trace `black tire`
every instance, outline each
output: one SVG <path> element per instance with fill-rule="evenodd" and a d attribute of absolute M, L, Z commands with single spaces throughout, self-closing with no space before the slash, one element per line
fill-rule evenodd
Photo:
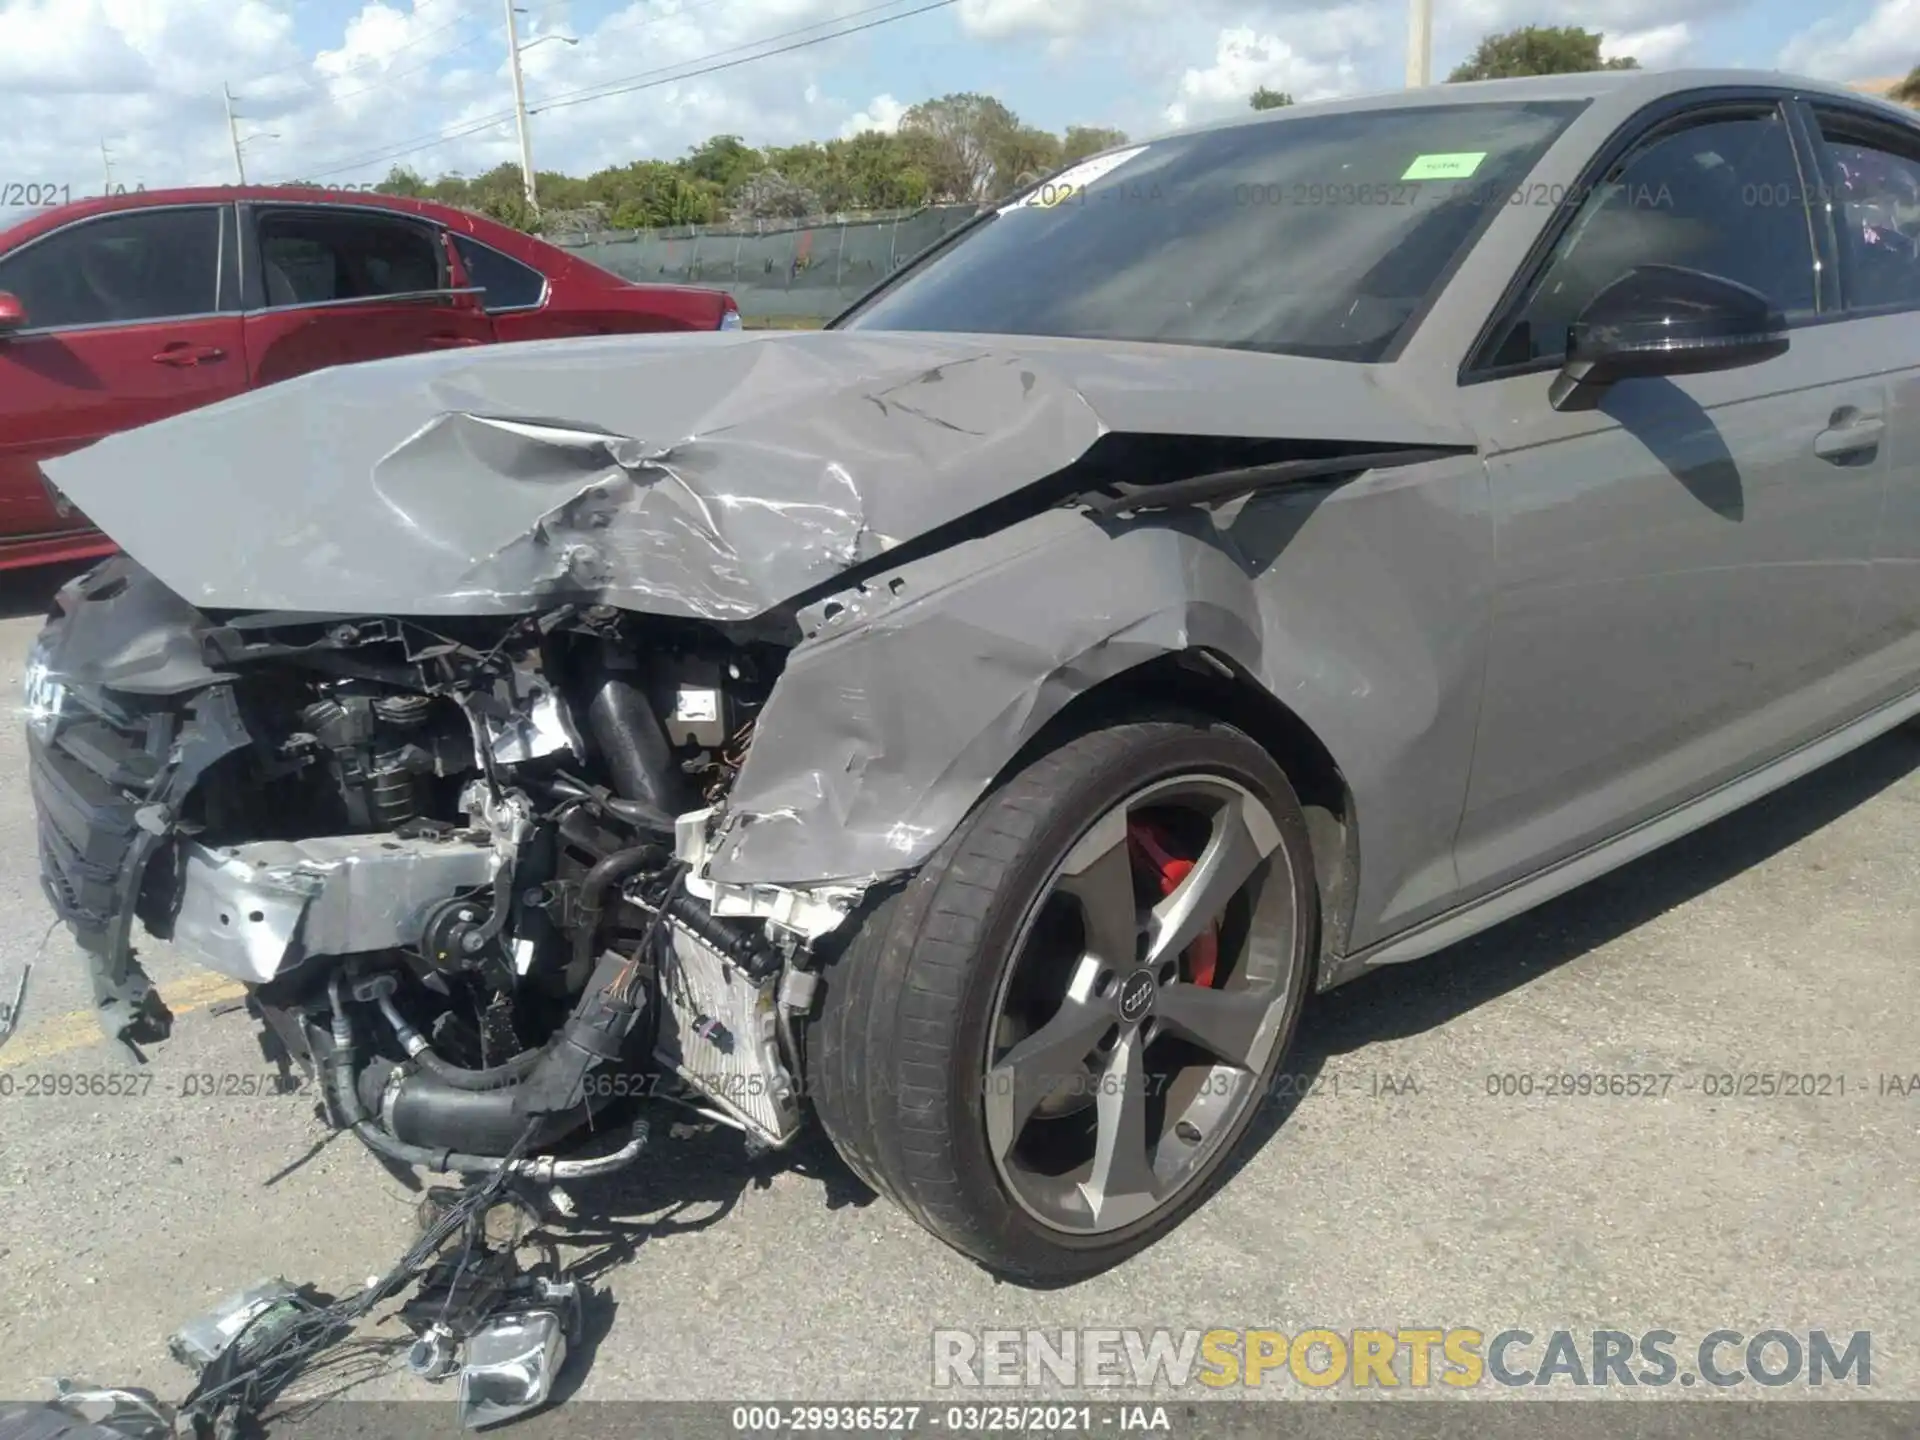
<path fill-rule="evenodd" d="M 992 789 L 918 873 L 863 913 L 840 955 L 827 962 L 821 1011 L 809 1031 L 809 1090 L 828 1136 L 853 1170 L 940 1239 L 1002 1276 L 1057 1284 L 1097 1273 L 1158 1241 L 1202 1203 L 1217 1185 L 1291 1047 L 1303 999 L 1312 987 L 1318 936 L 1317 894 L 1306 827 L 1294 790 L 1266 750 L 1241 731 L 1208 717 L 1162 713 L 1123 719 L 1065 741 Z M 1221 776 L 1259 799 L 1281 832 L 1268 873 L 1286 872 L 1293 904 L 1292 945 L 1290 993 L 1271 1057 L 1258 1077 L 1254 1097 L 1193 1176 L 1161 1209 L 1119 1229 L 1085 1236 L 1042 1224 L 1012 1196 L 989 1150 L 981 1098 L 1002 976 L 1056 870 L 1088 828 L 1155 779 L 1197 773 Z"/>

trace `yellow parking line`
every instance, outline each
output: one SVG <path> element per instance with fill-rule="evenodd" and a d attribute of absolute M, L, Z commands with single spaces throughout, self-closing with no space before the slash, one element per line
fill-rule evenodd
<path fill-rule="evenodd" d="M 66 1052 L 81 1049 L 105 1040 L 94 1014 L 82 1011 L 59 1015 L 37 1025 L 24 1028 L 0 1051 L 0 1068 L 18 1068 L 38 1063 Z M 229 977 L 202 971 L 160 989 L 161 997 L 175 1017 L 244 995 L 246 987 Z"/>

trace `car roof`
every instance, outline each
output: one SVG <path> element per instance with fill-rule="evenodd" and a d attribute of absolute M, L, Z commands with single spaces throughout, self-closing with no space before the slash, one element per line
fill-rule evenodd
<path fill-rule="evenodd" d="M 249 186 L 227 185 L 149 190 L 77 200 L 65 205 L 22 211 L 0 211 L 0 242 L 23 238 L 98 215 L 174 205 L 244 202 L 284 202 L 321 203 L 394 210 L 430 218 L 472 233 L 476 222 L 493 231 L 493 223 L 460 208 L 436 202 L 357 191 L 334 190 L 316 186 Z"/>
<path fill-rule="evenodd" d="M 1733 87 L 1765 87 L 1812 97 L 1842 99 L 1913 123 L 1914 112 L 1894 102 L 1846 88 L 1841 84 L 1780 71 L 1730 68 L 1693 68 L 1689 69 L 1599 71 L 1442 84 L 1390 90 L 1301 103 L 1177 129 L 1160 138 L 1265 124 L 1281 124 L 1323 115 L 1398 109 L 1461 106 L 1478 104 L 1568 101 L 1603 103 L 1625 115 L 1653 101 L 1681 93 Z"/>

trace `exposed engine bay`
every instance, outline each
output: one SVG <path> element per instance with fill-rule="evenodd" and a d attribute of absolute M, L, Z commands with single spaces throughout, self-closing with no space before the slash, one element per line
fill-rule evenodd
<path fill-rule="evenodd" d="M 30 708 L 45 887 L 91 957 L 102 1009 L 121 1008 L 119 1033 L 132 1044 L 163 1037 L 169 1021 L 139 969 L 127 914 L 207 967 L 245 982 L 274 1052 L 293 1058 L 319 1080 L 330 1118 L 397 1163 L 473 1175 L 503 1168 L 544 1180 L 614 1168 L 637 1153 L 638 1141 L 587 1161 L 555 1159 L 555 1148 L 607 1128 L 606 1114 L 637 1095 L 679 1094 L 767 1147 L 785 1143 L 801 1125 L 792 1016 L 813 994 L 804 926 L 717 915 L 704 870 L 710 836 L 785 654 L 779 645 L 728 639 L 706 624 L 566 605 L 524 618 L 438 620 L 199 615 L 189 627 L 200 654 L 176 653 L 113 687 L 44 679 Z M 118 560 L 67 587 L 42 646 L 58 648 L 67 625 L 102 625 L 152 579 Z"/>

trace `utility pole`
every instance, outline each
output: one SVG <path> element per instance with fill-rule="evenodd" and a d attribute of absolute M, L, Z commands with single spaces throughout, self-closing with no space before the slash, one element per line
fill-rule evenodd
<path fill-rule="evenodd" d="M 246 184 L 246 161 L 240 157 L 240 125 L 234 122 L 234 93 L 228 84 L 221 84 L 221 94 L 227 97 L 227 138 L 234 143 L 234 171 L 240 175 L 240 184 Z M 1415 4 L 1419 4 L 1419 0 L 1415 0 Z"/>
<path fill-rule="evenodd" d="M 1432 15 L 1432 0 L 1408 0 L 1410 5 L 1406 75 L 1406 83 L 1409 88 L 1425 87 L 1431 83 Z"/>
<path fill-rule="evenodd" d="M 110 197 L 113 193 L 113 184 L 111 159 L 107 143 L 103 138 L 100 143 L 100 149 L 103 162 L 105 187 L 102 194 Z"/>
<path fill-rule="evenodd" d="M 517 36 L 517 24 L 514 0 L 505 0 L 511 76 L 525 196 L 530 212 L 538 215 L 538 203 L 521 64 L 521 48 Z"/>

